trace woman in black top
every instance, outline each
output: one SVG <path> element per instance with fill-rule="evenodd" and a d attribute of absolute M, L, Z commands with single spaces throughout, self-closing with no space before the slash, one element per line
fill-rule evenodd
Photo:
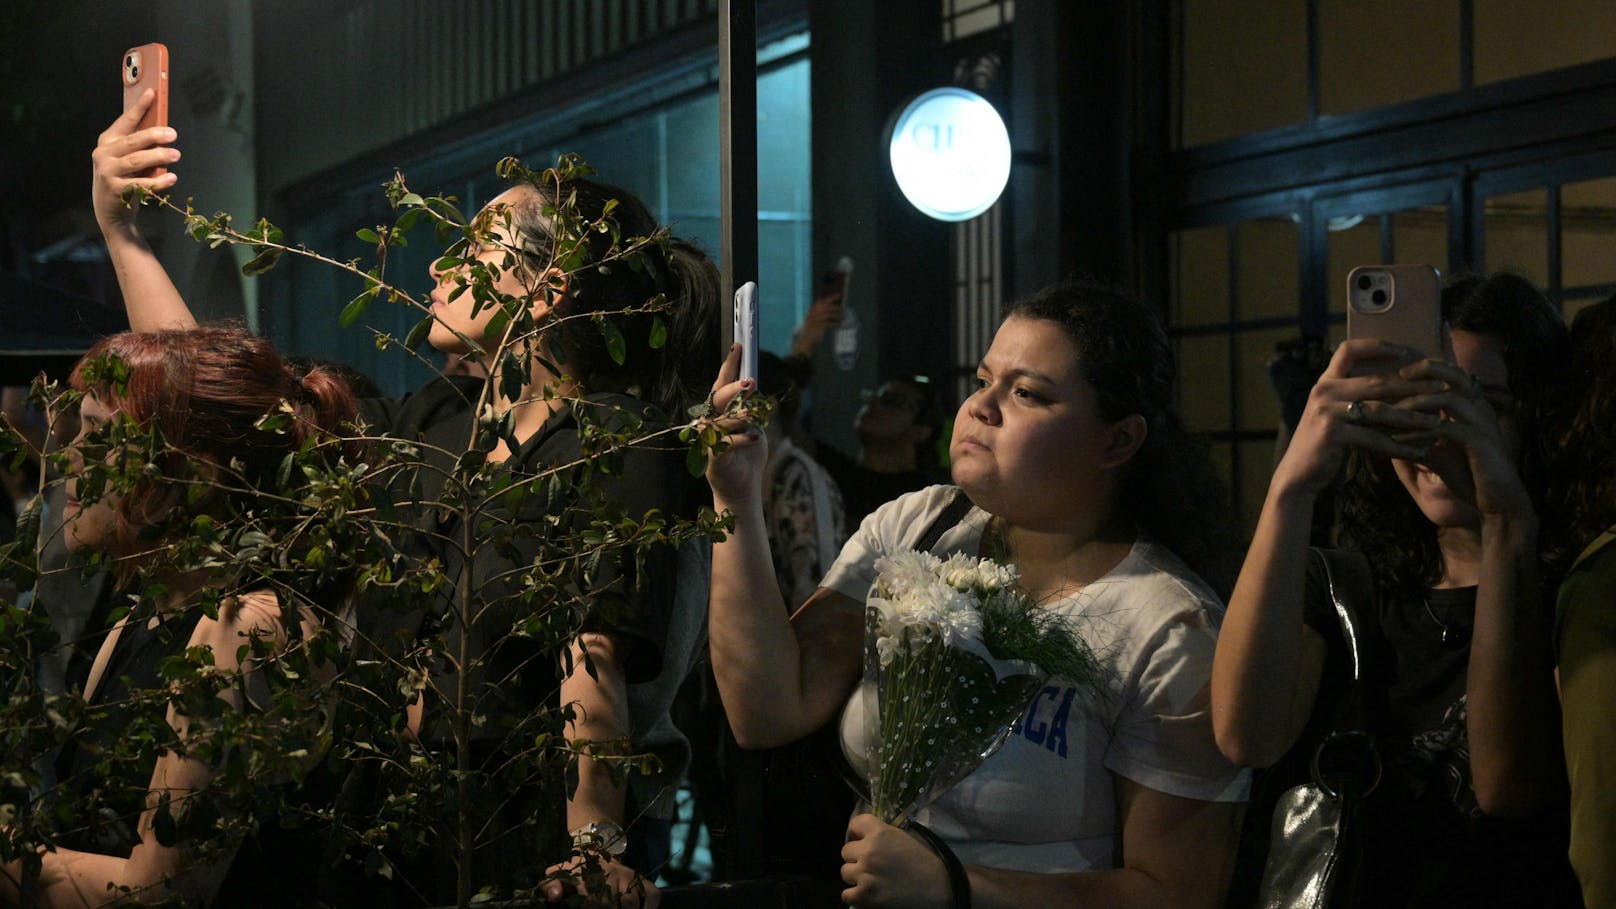
<path fill-rule="evenodd" d="M 1362 588 L 1370 602 L 1348 603 L 1359 615 L 1370 716 L 1385 774 L 1365 805 L 1368 832 L 1359 906 L 1562 906 L 1567 879 L 1557 807 L 1564 794 L 1550 653 L 1538 579 L 1537 494 L 1541 490 L 1534 399 L 1564 345 L 1565 326 L 1543 295 L 1520 277 L 1504 275 L 1459 280 L 1444 291 L 1442 308 L 1452 337 L 1451 360 L 1420 360 L 1415 352 L 1370 339 L 1343 343 L 1314 388 L 1292 441 L 1276 470 L 1219 639 L 1212 688 L 1215 730 L 1226 756 L 1247 765 L 1306 764 L 1317 742 L 1302 734 L 1311 720 L 1330 715 L 1347 676 L 1346 651 L 1324 579 L 1307 553 L 1314 503 L 1346 462 L 1340 528 L 1354 577 L 1335 578 L 1336 590 Z"/>
<path fill-rule="evenodd" d="M 582 458 L 592 424 L 621 429 L 676 420 L 706 384 L 684 364 L 707 364 L 717 313 L 717 272 L 701 253 L 680 242 L 643 244 L 637 262 L 611 258 L 635 238 L 652 237 L 658 228 L 643 204 L 625 192 L 582 179 L 520 182 L 490 202 L 477 217 L 479 245 L 460 256 L 434 262 L 430 343 L 447 353 L 475 355 L 498 348 L 509 324 L 467 287 L 477 271 L 496 274 L 495 291 L 525 302 L 535 337 L 517 337 L 507 348 L 517 359 L 488 364 L 491 379 L 440 378 L 401 402 L 368 402 L 364 413 L 394 435 L 422 443 L 423 457 L 436 467 L 450 467 L 473 445 L 478 414 L 507 425 L 485 457 L 517 474 L 571 464 L 598 479 L 596 496 L 553 503 L 535 495 L 498 519 L 508 537 L 472 552 L 471 583 L 494 612 L 480 627 L 508 631 L 523 605 L 521 570 L 554 549 L 551 516 L 562 525 L 584 521 L 597 503 L 637 520 L 653 507 L 672 515 L 684 506 L 680 466 L 664 452 L 635 449 L 606 459 Z M 498 740 L 532 730 L 523 724 L 542 703 L 577 705 L 566 736 L 600 742 L 634 737 L 636 748 L 654 747 L 639 735 L 658 720 L 680 679 L 689 641 L 671 639 L 668 627 L 675 600 L 671 552 L 661 550 L 639 562 L 628 553 L 590 574 L 572 593 L 589 608 L 569 654 L 536 661 L 519 640 L 497 644 L 473 627 L 469 647 L 491 681 L 521 667 L 521 675 L 494 688 L 486 736 Z M 104 133 L 94 155 L 96 211 L 120 280 L 133 328 L 192 327 L 195 319 L 136 229 L 121 194 L 135 185 L 157 193 L 173 189 L 177 175 L 145 176 L 151 166 L 178 161 L 172 128 L 136 129 L 144 98 Z M 579 785 L 567 799 L 565 826 L 542 824 L 587 839 L 604 828 L 610 841 L 625 818 L 623 789 L 594 761 L 578 764 Z M 441 558 L 451 579 L 466 574 L 465 554 L 446 542 L 463 529 L 433 512 L 416 521 L 425 550 Z M 537 880 L 525 867 L 551 852 L 555 837 L 540 836 L 542 855 L 508 855 L 480 863 L 512 886 Z M 608 865 L 613 885 L 633 897 L 642 886 L 626 866 Z M 562 203 L 579 218 L 607 226 L 577 238 L 579 226 L 552 220 Z M 428 607 L 427 623 L 438 620 L 458 647 L 457 627 L 441 606 Z M 419 472 L 428 501 L 443 482 L 440 469 Z M 441 729 L 428 688 L 423 738 Z M 660 299 L 668 303 L 659 313 L 622 314 Z M 566 478 L 547 487 L 557 495 L 570 495 Z M 652 337 L 666 329 L 666 342 L 653 348 Z"/>
<path fill-rule="evenodd" d="M 178 900 L 205 905 L 223 888 L 229 905 L 292 904 L 315 868 L 312 857 L 270 842 L 237 825 L 266 793 L 210 785 L 220 769 L 212 733 L 230 727 L 168 681 L 174 659 L 203 659 L 221 683 L 219 695 L 235 711 L 271 710 L 270 687 L 294 678 L 265 668 L 283 664 L 301 643 L 332 631 L 335 601 L 236 576 L 237 566 L 213 567 L 177 550 L 205 517 L 223 528 L 247 514 L 267 528 L 283 503 L 298 501 L 304 472 L 280 473 L 283 458 L 303 450 L 304 464 L 358 463 L 362 446 L 334 435 L 357 411 L 346 384 L 329 369 L 295 370 L 267 342 L 232 327 L 114 335 L 93 347 L 71 377 L 81 399 L 82 432 L 70 450 L 76 468 L 68 478 L 62 526 L 69 550 L 102 552 L 113 558 L 125 592 L 139 595 L 137 604 L 107 634 L 84 689 L 89 709 L 59 758 L 53 815 L 72 819 L 42 859 L 35 891 L 39 906 L 58 907 Z M 13 862 L 0 877 L 0 903 L 17 903 L 21 869 Z M 120 466 L 156 451 L 138 474 L 120 477 Z M 272 848 L 281 876 L 259 875 Z M 279 429 L 259 422 L 282 409 L 290 417 Z M 140 750 L 140 731 L 152 735 L 152 746 Z M 85 459 L 100 461 L 105 469 L 87 472 Z M 291 750 L 295 726 L 282 728 Z"/>

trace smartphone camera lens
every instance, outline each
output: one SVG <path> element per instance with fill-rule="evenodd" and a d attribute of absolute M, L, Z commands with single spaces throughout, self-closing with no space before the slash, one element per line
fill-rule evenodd
<path fill-rule="evenodd" d="M 1371 295 L 1372 302 L 1377 305 L 1384 305 L 1387 301 L 1387 295 L 1385 291 L 1377 288 Z"/>
<path fill-rule="evenodd" d="M 1365 291 L 1369 290 L 1372 286 L 1373 282 L 1370 276 L 1361 274 L 1357 280 L 1358 289 Z"/>

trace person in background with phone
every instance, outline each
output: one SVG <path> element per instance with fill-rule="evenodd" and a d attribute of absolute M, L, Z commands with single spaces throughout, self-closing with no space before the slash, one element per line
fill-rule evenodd
<path fill-rule="evenodd" d="M 1579 311 L 1571 327 L 1571 350 L 1550 416 L 1555 526 L 1548 536 L 1550 563 L 1563 578 L 1557 596 L 1555 641 L 1563 718 L 1562 733 L 1570 785 L 1570 856 L 1588 909 L 1616 909 L 1616 296 Z"/>
<path fill-rule="evenodd" d="M 1314 717 L 1329 717 L 1349 673 L 1327 582 L 1307 550 L 1315 502 L 1346 462 L 1339 530 L 1373 604 L 1353 604 L 1363 625 L 1372 721 L 1384 772 L 1365 804 L 1366 843 L 1359 906 L 1575 906 L 1564 856 L 1563 816 L 1553 810 L 1565 793 L 1548 637 L 1538 582 L 1538 510 L 1543 489 L 1536 398 L 1559 362 L 1566 329 L 1550 303 L 1528 281 L 1503 274 L 1455 280 L 1441 295 L 1443 315 L 1452 333 L 1452 363 L 1367 337 L 1342 343 L 1313 390 L 1273 479 L 1219 638 L 1210 696 L 1219 746 L 1232 761 L 1271 770 L 1276 787 L 1304 780 L 1316 741 L 1297 740 Z M 1258 824 L 1268 819 L 1253 801 Z"/>
<path fill-rule="evenodd" d="M 907 492 L 947 481 L 946 472 L 938 468 L 937 442 L 942 422 L 936 411 L 935 389 L 927 376 L 905 373 L 890 374 L 877 388 L 862 391 L 864 405 L 853 418 L 860 449 L 854 458 L 800 430 L 792 434 L 793 441 L 823 464 L 837 482 L 846 506 L 848 528 L 855 528 L 873 509 Z M 790 377 L 804 393 L 812 385 L 814 356 L 830 331 L 841 324 L 845 310 L 844 292 L 849 274 L 845 268 L 827 273 L 811 309 L 794 334 L 791 352 L 784 358 Z"/>
<path fill-rule="evenodd" d="M 670 332 L 661 354 L 649 348 L 650 315 L 615 317 L 633 355 L 618 364 L 591 318 L 561 323 L 544 358 L 534 349 L 531 373 L 514 402 L 496 399 L 495 408 L 512 410 L 516 451 L 501 441 L 488 457 L 513 471 L 530 472 L 581 458 L 581 429 L 566 397 L 580 395 L 608 412 L 628 413 L 655 425 L 703 398 L 704 349 L 717 353 L 718 274 L 711 262 L 692 245 L 674 240 L 657 268 L 578 269 L 560 289 L 537 279 L 559 240 L 543 211 L 559 197 L 576 197 L 580 217 L 595 219 L 610 211 L 624 239 L 653 236 L 658 227 L 642 202 L 622 190 L 580 178 L 560 187 L 517 185 L 490 201 L 501 242 L 476 250 L 480 260 L 499 266 L 510 249 L 536 267 L 504 270 L 501 289 L 528 298 L 540 318 L 636 306 L 662 293 L 673 304 L 661 316 Z M 681 593 L 675 570 L 682 557 L 666 547 L 600 569 L 597 600 L 609 608 L 592 611 L 568 654 L 527 653 L 522 639 L 475 637 L 488 672 L 508 672 L 513 700 L 530 695 L 577 706 L 565 735 L 604 743 L 629 738 L 637 750 L 658 754 L 662 765 L 649 795 L 671 794 L 688 759 L 688 744 L 664 718 L 696 648 L 668 633 L 687 601 L 698 609 L 706 597 Z M 567 854 L 587 846 L 610 851 L 604 867 L 612 898 L 653 907 L 661 896 L 620 853 L 630 818 L 625 788 L 595 761 L 578 763 L 578 784 L 566 793 L 522 786 L 504 804 L 519 806 L 521 836 L 505 836 L 476 859 L 503 887 L 532 886 L 551 871 L 574 866 Z M 93 157 L 93 205 L 124 295 L 131 327 L 138 331 L 195 328 L 195 318 L 140 234 L 122 194 L 133 185 L 161 193 L 175 188 L 177 173 L 143 176 L 152 166 L 171 166 L 180 159 L 172 127 L 135 128 L 151 99 L 149 92 L 102 133 Z M 405 400 L 362 400 L 361 416 L 399 438 L 428 440 L 432 451 L 451 450 L 470 441 L 480 377 L 438 377 Z M 624 515 L 685 514 L 688 478 L 679 455 L 635 447 L 601 492 Z M 490 325 L 498 306 L 475 311 L 472 293 L 449 297 L 472 264 L 434 265 L 430 344 L 448 355 L 469 353 L 464 337 L 497 342 Z M 437 557 L 485 591 L 489 609 L 506 607 L 505 593 L 541 541 L 530 536 L 499 547 L 482 546 L 470 560 L 418 540 L 422 557 Z M 531 735 L 513 745 L 500 730 L 520 727 L 531 707 L 484 717 L 474 748 L 494 758 L 531 744 Z M 518 527 L 550 527 L 537 495 L 506 518 Z M 422 729 L 442 729 L 439 700 L 426 704 Z M 668 831 L 659 824 L 659 835 L 639 841 L 630 829 L 629 846 L 654 851 Z M 561 880 L 547 880 L 541 893 L 553 901 L 566 897 Z M 513 617 L 500 613 L 482 625 L 510 629 Z M 459 529 L 439 522 L 438 538 L 454 538 Z M 609 239 L 591 234 L 590 256 Z M 647 730 L 667 731 L 666 739 L 644 739 Z M 434 465 L 448 474 L 452 456 Z"/>

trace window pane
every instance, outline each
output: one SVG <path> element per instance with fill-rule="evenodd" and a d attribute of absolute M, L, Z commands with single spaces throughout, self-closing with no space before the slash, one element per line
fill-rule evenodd
<path fill-rule="evenodd" d="M 1198 431 L 1211 432 L 1225 431 L 1231 428 L 1229 385 L 1229 341 L 1226 335 L 1178 338 L 1177 348 L 1180 413 L 1188 425 Z"/>
<path fill-rule="evenodd" d="M 1268 364 L 1280 343 L 1299 337 L 1299 329 L 1269 329 L 1242 333 L 1237 340 L 1240 373 L 1236 391 L 1240 407 L 1239 430 L 1277 431 L 1280 421 L 1280 412 L 1277 398 L 1269 379 Z"/>
<path fill-rule="evenodd" d="M 1361 265 L 1381 263 L 1381 219 L 1379 215 L 1367 215 L 1351 227 L 1327 231 L 1328 271 L 1326 280 L 1330 314 L 1343 316 L 1346 311 L 1346 276 L 1352 268 Z M 1330 220 L 1341 226 L 1350 222 L 1350 218 L 1339 217 Z"/>
<path fill-rule="evenodd" d="M 1183 0 L 1179 146 L 1186 147 L 1304 121 L 1307 114 L 1307 49 L 1305 0 Z"/>
<path fill-rule="evenodd" d="M 1522 275 L 1541 287 L 1548 287 L 1546 204 L 1547 190 L 1530 190 L 1523 192 L 1491 197 L 1486 200 L 1484 209 L 1485 227 L 1485 266 L 1488 271 L 1511 271 Z"/>
<path fill-rule="evenodd" d="M 1430 0 L 1420 3 L 1408 3 L 1403 0 L 1319 0 L 1320 80 L 1320 112 L 1325 114 L 1346 113 L 1456 90 L 1460 87 L 1459 34 L 1459 0 Z"/>
<path fill-rule="evenodd" d="M 1616 283 L 1616 231 L 1616 177 L 1562 185 L 1560 201 L 1562 256 L 1562 285 L 1568 288 L 1598 284 Z"/>
<path fill-rule="evenodd" d="M 1615 48 L 1610 39 L 1616 31 L 1616 4 L 1606 0 L 1557 0 L 1551 5 L 1510 0 L 1473 0 L 1475 79 L 1477 84 L 1523 76 L 1611 57 Z"/>
<path fill-rule="evenodd" d="M 1227 323 L 1229 315 L 1228 228 L 1215 226 L 1177 232 L 1170 239 L 1170 254 L 1172 258 L 1172 307 L 1170 318 L 1174 327 Z"/>
<path fill-rule="evenodd" d="M 1244 221 L 1238 228 L 1237 239 L 1239 259 L 1239 295 L 1238 318 L 1242 320 L 1272 317 L 1295 316 L 1299 311 L 1299 226 L 1288 217 Z"/>
<path fill-rule="evenodd" d="M 1449 272 L 1447 206 L 1429 206 L 1392 214 L 1393 258 L 1397 264 L 1428 264 L 1436 267 L 1445 275 Z"/>

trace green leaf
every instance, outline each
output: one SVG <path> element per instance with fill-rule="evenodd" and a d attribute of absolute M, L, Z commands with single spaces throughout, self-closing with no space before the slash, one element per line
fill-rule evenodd
<path fill-rule="evenodd" d="M 434 321 L 433 317 L 428 316 L 414 325 L 406 337 L 404 343 L 405 348 L 412 352 L 417 351 L 427 337 Z"/>
<path fill-rule="evenodd" d="M 608 354 L 616 365 L 623 365 L 627 360 L 626 341 L 619 327 L 609 318 L 604 318 L 600 320 L 600 328 L 606 342 Z"/>
<path fill-rule="evenodd" d="M 692 477 L 701 477 L 705 472 L 708 458 L 706 450 L 700 446 L 692 446 L 687 450 L 686 467 Z"/>
<path fill-rule="evenodd" d="M 156 842 L 161 846 L 172 847 L 176 845 L 178 841 L 177 824 L 171 809 L 171 797 L 167 791 L 163 791 L 159 797 L 159 803 L 154 813 L 153 822 L 153 831 Z"/>
<path fill-rule="evenodd" d="M 339 324 L 344 328 L 348 328 L 355 324 L 365 311 L 375 294 L 375 290 L 367 290 L 362 292 L 346 305 L 339 316 Z"/>
<path fill-rule="evenodd" d="M 281 255 L 282 250 L 275 248 L 265 248 L 245 263 L 241 269 L 244 276 L 251 277 L 266 273 L 274 267 Z"/>
<path fill-rule="evenodd" d="M 367 243 L 375 244 L 380 242 L 380 237 L 375 230 L 368 228 L 361 228 L 356 233 L 357 238 Z"/>
<path fill-rule="evenodd" d="M 507 350 L 501 355 L 500 382 L 500 394 L 504 400 L 515 402 L 520 398 L 528 377 L 526 370 L 513 352 Z"/>
<path fill-rule="evenodd" d="M 666 343 L 668 336 L 668 329 L 666 324 L 660 316 L 656 316 L 653 320 L 649 337 L 649 345 L 651 349 L 662 349 Z"/>

